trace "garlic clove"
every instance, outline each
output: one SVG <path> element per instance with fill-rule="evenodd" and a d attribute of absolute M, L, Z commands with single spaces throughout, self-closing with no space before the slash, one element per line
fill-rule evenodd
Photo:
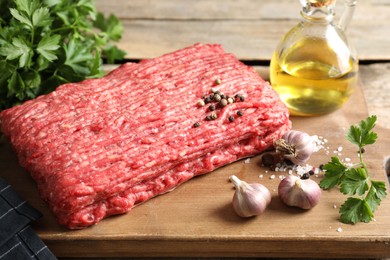
<path fill-rule="evenodd" d="M 280 183 L 278 187 L 278 194 L 282 201 L 287 205 L 297 207 L 304 209 L 311 209 L 319 203 L 321 196 L 321 189 L 317 183 L 311 179 L 307 179 L 303 180 L 296 176 L 290 175 L 283 179 Z"/>
<path fill-rule="evenodd" d="M 271 194 L 269 190 L 262 184 L 256 183 L 249 184 L 244 181 L 242 181 L 236 176 L 232 175 L 229 179 L 234 185 L 236 189 L 232 201 L 232 205 L 235 212 L 241 217 L 249 217 L 262 214 L 271 201 Z"/>
<path fill-rule="evenodd" d="M 276 150 L 282 154 L 283 154 L 284 158 L 288 159 L 294 163 L 294 164 L 299 165 L 305 163 L 309 159 L 312 154 L 314 150 L 314 146 L 313 141 L 311 136 L 304 132 L 292 130 L 283 135 L 282 139 L 276 140 L 274 143 Z"/>

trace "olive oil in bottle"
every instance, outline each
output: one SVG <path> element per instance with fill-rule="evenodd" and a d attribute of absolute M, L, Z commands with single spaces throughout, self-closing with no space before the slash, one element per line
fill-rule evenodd
<path fill-rule="evenodd" d="M 357 84 L 358 70 L 358 61 L 347 41 L 343 31 L 332 23 L 334 1 L 321 1 L 321 5 L 317 6 L 313 1 L 309 1 L 301 13 L 304 20 L 288 32 L 276 50 L 271 60 L 270 77 L 271 83 L 289 109 L 292 115 L 305 116 L 319 115 L 329 113 L 339 108 L 347 101 Z"/>

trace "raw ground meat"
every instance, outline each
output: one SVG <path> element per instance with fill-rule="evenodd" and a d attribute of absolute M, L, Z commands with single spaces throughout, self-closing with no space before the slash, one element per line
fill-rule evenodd
<path fill-rule="evenodd" d="M 55 91 L 0 113 L 1 131 L 8 137 L 18 156 L 20 164 L 27 169 L 37 184 L 41 196 L 49 205 L 59 223 L 71 229 L 79 229 L 95 224 L 106 216 L 128 212 L 134 205 L 166 192 L 197 175 L 203 174 L 242 158 L 255 155 L 270 147 L 275 139 L 283 135 L 291 126 L 287 108 L 268 84 L 251 68 L 238 61 L 234 55 L 225 53 L 220 45 L 209 45 L 197 44 L 160 57 L 135 63 L 124 64 L 103 78 L 62 85 Z M 227 95 L 242 95 L 245 99 L 214 110 L 218 118 L 206 122 L 205 117 L 210 115 L 209 104 L 200 107 L 197 103 L 205 95 L 209 95 L 212 87 Z M 230 116 L 234 116 L 234 122 L 229 121 Z M 238 116 L 237 111 L 241 111 L 244 115 Z M 220 84 L 216 83 L 216 79 L 220 79 Z M 197 121 L 199 126 L 193 127 Z"/>

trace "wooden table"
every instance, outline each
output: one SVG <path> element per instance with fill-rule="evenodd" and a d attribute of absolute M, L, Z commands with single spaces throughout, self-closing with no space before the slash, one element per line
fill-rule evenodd
<path fill-rule="evenodd" d="M 390 258 L 390 195 L 382 203 L 376 215 L 376 221 L 368 224 L 346 225 L 338 222 L 338 208 L 346 198 L 336 190 L 324 193 L 320 204 L 311 211 L 302 211 L 284 206 L 277 197 L 276 191 L 279 173 L 272 173 L 258 165 L 259 156 L 248 161 L 241 161 L 190 181 L 168 194 L 156 198 L 134 209 L 128 214 L 107 219 L 95 226 L 81 231 L 68 231 L 57 225 L 46 206 L 39 198 L 33 182 L 18 165 L 15 157 L 7 145 L 0 147 L 0 171 L 23 196 L 44 214 L 43 218 L 33 227 L 58 257 L 244 257 L 369 258 Z M 119 46 L 128 52 L 126 58 L 130 61 L 154 57 L 198 42 L 222 44 L 226 51 L 234 53 L 239 59 L 256 67 L 264 78 L 268 78 L 268 66 L 273 50 L 282 35 L 300 20 L 298 1 L 284 0 L 279 1 L 269 0 L 255 1 L 243 0 L 96 0 L 98 9 L 108 14 L 115 13 L 123 21 L 125 32 Z M 383 164 L 384 157 L 390 153 L 390 138 L 388 134 L 390 127 L 390 42 L 388 20 L 390 9 L 390 0 L 359 1 L 354 19 L 349 28 L 348 35 L 358 51 L 361 63 L 360 70 L 360 86 L 351 99 L 342 109 L 326 116 L 310 118 L 292 118 L 294 127 L 329 138 L 330 153 L 340 146 L 344 147 L 343 156 L 353 156 L 355 152 L 344 139 L 345 128 L 370 114 L 378 115 L 378 131 L 381 139 L 367 153 L 367 159 L 374 178 L 386 181 Z M 262 182 L 271 189 L 273 201 L 265 214 L 257 218 L 244 220 L 236 216 L 229 205 L 233 194 L 232 185 L 227 180 L 232 173 L 250 182 Z M 312 158 L 311 163 L 316 166 L 330 158 L 323 150 Z M 276 175 L 276 180 L 271 178 L 272 174 Z"/>

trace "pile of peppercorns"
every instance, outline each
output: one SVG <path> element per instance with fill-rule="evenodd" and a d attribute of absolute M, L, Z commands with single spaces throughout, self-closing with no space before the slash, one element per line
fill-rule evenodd
<path fill-rule="evenodd" d="M 216 115 L 215 110 L 220 109 L 230 104 L 240 101 L 242 102 L 245 101 L 245 97 L 239 94 L 237 94 L 233 96 L 226 95 L 215 88 L 211 88 L 210 91 L 211 94 L 201 96 L 203 98 L 198 101 L 197 105 L 201 107 L 208 105 L 209 105 L 208 109 L 211 113 L 205 117 L 205 120 L 208 121 L 214 120 L 218 118 L 217 113 Z M 233 122 L 235 118 L 234 115 L 232 115 L 228 117 L 229 122 Z M 242 116 L 244 112 L 240 111 L 237 111 L 237 116 Z M 200 126 L 200 122 L 197 122 L 193 125 L 195 128 Z M 216 84 L 218 84 L 218 82 L 216 79 Z M 220 85 L 220 80 L 219 83 Z"/>

